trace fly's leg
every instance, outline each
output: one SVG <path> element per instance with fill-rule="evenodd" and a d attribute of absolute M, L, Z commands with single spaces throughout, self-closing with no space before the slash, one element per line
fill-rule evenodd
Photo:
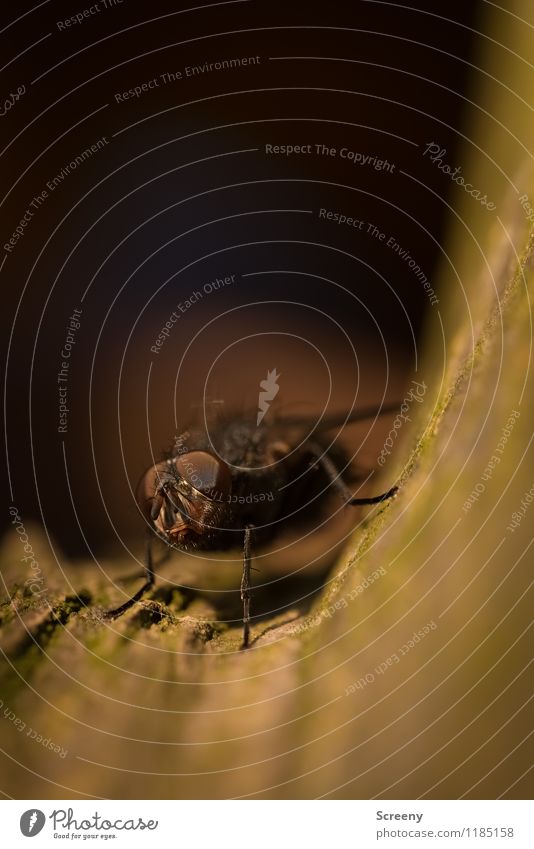
<path fill-rule="evenodd" d="M 241 584 L 241 598 L 243 602 L 243 638 L 242 649 L 249 647 L 250 627 L 250 593 L 251 583 L 250 579 L 251 567 L 251 541 L 253 526 L 248 524 L 244 530 L 243 559 L 243 570 Z"/>
<path fill-rule="evenodd" d="M 147 527 L 145 539 L 145 570 L 146 582 L 130 599 L 117 608 L 106 612 L 103 617 L 106 619 L 114 619 L 120 616 L 128 610 L 154 585 L 155 578 L 153 567 L 151 541 L 152 533 Z"/>
<path fill-rule="evenodd" d="M 359 498 L 353 497 L 351 492 L 341 477 L 339 472 L 327 453 L 320 446 L 315 443 L 306 443 L 306 446 L 315 459 L 315 461 L 323 470 L 334 487 L 340 494 L 345 504 L 350 505 L 369 505 L 379 503 L 387 500 L 395 495 L 399 489 L 396 486 L 378 496 L 363 498 Z"/>

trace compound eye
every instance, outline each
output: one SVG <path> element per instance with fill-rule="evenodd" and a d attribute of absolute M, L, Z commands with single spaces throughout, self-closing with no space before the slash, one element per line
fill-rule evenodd
<path fill-rule="evenodd" d="M 209 498 L 216 500 L 222 500 L 230 494 L 231 488 L 231 474 L 227 465 L 219 458 L 205 451 L 191 451 L 174 458 L 175 469 L 181 477 L 194 488 Z"/>
<path fill-rule="evenodd" d="M 149 521 L 156 496 L 156 493 L 164 482 L 168 477 L 168 467 L 166 461 L 162 461 L 146 470 L 137 486 L 136 494 L 137 502 L 145 518 Z"/>

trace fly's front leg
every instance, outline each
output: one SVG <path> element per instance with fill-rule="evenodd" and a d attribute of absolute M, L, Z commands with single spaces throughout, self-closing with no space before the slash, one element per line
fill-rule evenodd
<path fill-rule="evenodd" d="M 120 616 L 128 610 L 153 586 L 155 579 L 153 568 L 152 551 L 151 545 L 152 541 L 152 532 L 147 527 L 145 539 L 145 568 L 146 582 L 134 596 L 117 608 L 106 612 L 103 617 L 106 619 L 114 619 Z"/>
<path fill-rule="evenodd" d="M 243 638 L 242 649 L 249 647 L 250 627 L 250 590 L 251 584 L 250 580 L 251 568 L 251 539 L 254 525 L 247 525 L 244 530 L 243 559 L 243 570 L 241 584 L 241 598 L 243 602 Z"/>
<path fill-rule="evenodd" d="M 345 504 L 350 505 L 369 505 L 379 503 L 387 500 L 395 495 L 399 489 L 396 486 L 385 492 L 377 496 L 366 498 L 359 498 L 353 497 L 351 492 L 345 483 L 336 467 L 324 449 L 316 443 L 308 442 L 305 446 L 310 452 L 314 456 L 316 464 L 320 466 L 326 474 L 332 484 L 341 496 Z"/>

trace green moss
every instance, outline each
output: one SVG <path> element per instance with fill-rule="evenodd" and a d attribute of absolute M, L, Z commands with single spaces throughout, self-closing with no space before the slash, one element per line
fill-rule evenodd
<path fill-rule="evenodd" d="M 30 679 L 36 668 L 42 661 L 54 638 L 59 635 L 71 617 L 91 603 L 90 594 L 66 596 L 63 600 L 54 605 L 50 613 L 32 630 L 27 630 L 8 657 L 10 664 L 3 679 L 3 692 L 13 694 L 25 681 Z"/>

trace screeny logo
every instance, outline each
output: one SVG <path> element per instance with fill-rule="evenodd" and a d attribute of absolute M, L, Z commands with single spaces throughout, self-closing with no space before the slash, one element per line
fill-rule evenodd
<path fill-rule="evenodd" d="M 30 809 L 23 813 L 20 819 L 20 828 L 23 835 L 28 837 L 32 837 L 38 834 L 42 829 L 46 820 L 45 814 L 41 811 L 37 809 Z"/>

